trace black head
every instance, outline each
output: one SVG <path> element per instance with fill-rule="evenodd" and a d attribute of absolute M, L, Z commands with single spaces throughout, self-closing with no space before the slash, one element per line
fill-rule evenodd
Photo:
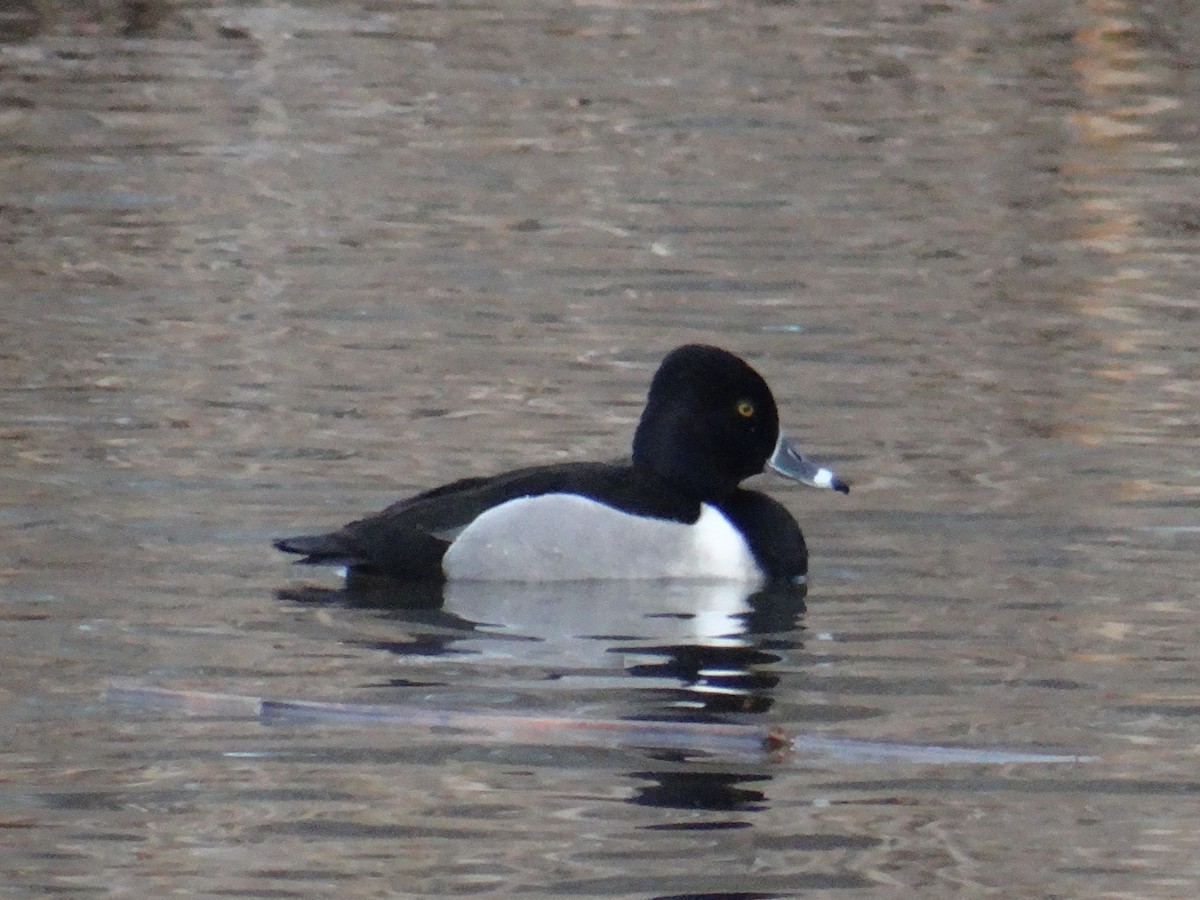
<path fill-rule="evenodd" d="M 762 472 L 779 439 L 778 411 L 773 397 L 763 378 L 742 359 L 724 350 L 706 345 L 686 345 L 669 353 L 651 381 L 646 407 L 633 438 L 633 463 L 649 469 L 700 500 L 717 501 L 729 495 L 743 479 Z"/>

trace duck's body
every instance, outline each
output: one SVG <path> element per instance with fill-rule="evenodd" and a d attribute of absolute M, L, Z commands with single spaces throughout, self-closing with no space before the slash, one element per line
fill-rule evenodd
<path fill-rule="evenodd" d="M 381 512 L 327 534 L 276 540 L 277 549 L 301 555 L 303 563 L 345 566 L 351 573 L 407 580 L 450 579 L 533 581 L 616 578 L 797 579 L 807 572 L 807 553 L 802 533 L 788 510 L 767 495 L 737 486 L 769 464 L 787 477 L 845 492 L 849 489 L 829 471 L 809 463 L 780 435 L 774 399 L 762 378 L 740 358 L 717 348 L 689 344 L 669 353 L 654 378 L 628 463 L 572 463 L 526 468 L 491 477 L 462 479 L 396 503 Z"/>

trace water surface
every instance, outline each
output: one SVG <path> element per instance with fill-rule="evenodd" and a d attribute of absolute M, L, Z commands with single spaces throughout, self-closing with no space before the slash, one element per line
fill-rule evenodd
<path fill-rule="evenodd" d="M 0 223 L 0 437 L 4 772 L 0 879 L 10 894 L 334 896 L 520 894 L 556 897 L 1190 896 L 1198 872 L 1197 437 L 1198 74 L 1192 60 L 1200 18 L 1187 4 L 1064 1 L 990 4 L 647 2 L 623 4 L 141 4 L 20 8 L 0 24 Z M 549 460 L 607 458 L 625 452 L 652 369 L 670 347 L 701 339 L 747 355 L 775 387 L 786 428 L 855 484 L 849 498 L 761 479 L 802 521 L 814 557 L 806 609 L 682 586 L 465 592 L 401 604 L 313 595 L 314 580 L 269 550 L 270 536 L 332 525 L 449 478 Z M 741 722 L 783 726 L 816 742 L 785 758 L 484 738 L 436 729 L 281 723 L 130 708 L 103 698 L 116 680 L 243 695 L 578 717 Z M 916 755 L 862 759 L 838 741 L 1091 755 L 1096 760 L 1053 764 L 960 763 Z"/>

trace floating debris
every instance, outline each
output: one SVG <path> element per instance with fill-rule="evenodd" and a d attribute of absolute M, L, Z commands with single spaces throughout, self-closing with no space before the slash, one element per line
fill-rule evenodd
<path fill-rule="evenodd" d="M 278 700 L 253 696 L 170 689 L 137 685 L 118 685 L 107 690 L 107 700 L 143 709 L 158 709 L 196 716 L 258 719 L 265 724 L 351 724 L 396 725 L 442 732 L 476 734 L 493 741 L 528 742 L 551 745 L 582 745 L 618 748 L 652 748 L 735 756 L 785 756 L 792 753 L 823 755 L 854 763 L 911 762 L 929 764 L 1033 764 L 1090 762 L 1092 756 L 865 741 L 795 735 L 778 726 L 659 720 L 593 719 L 565 716 L 519 715 L 491 711 L 457 710 L 406 704 L 367 704 L 298 700 Z"/>

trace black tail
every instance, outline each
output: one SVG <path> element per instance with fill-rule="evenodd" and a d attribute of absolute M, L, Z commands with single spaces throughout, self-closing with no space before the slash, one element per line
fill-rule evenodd
<path fill-rule="evenodd" d="M 272 543 L 276 549 L 303 557 L 297 563 L 312 565 L 349 565 L 357 562 L 338 541 L 336 533 L 325 535 L 305 535 L 277 539 Z"/>

